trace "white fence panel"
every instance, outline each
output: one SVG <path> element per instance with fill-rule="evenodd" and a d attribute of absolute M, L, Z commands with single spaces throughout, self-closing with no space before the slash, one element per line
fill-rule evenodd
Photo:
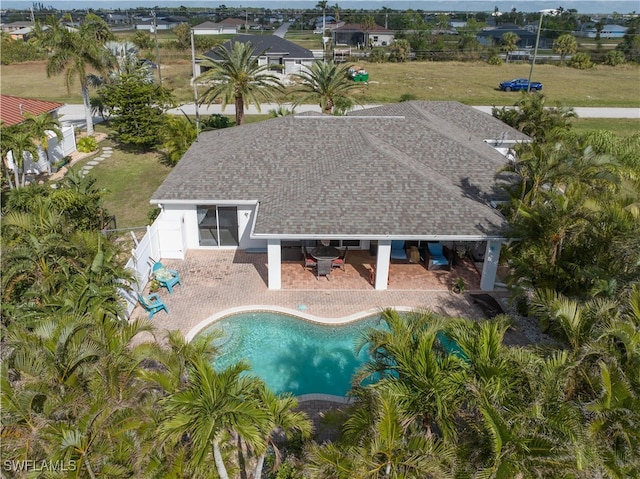
<path fill-rule="evenodd" d="M 121 290 L 121 295 L 125 300 L 127 304 L 127 318 L 130 316 L 137 303 L 137 293 L 143 291 L 149 281 L 152 264 L 160 259 L 158 219 L 152 225 L 147 227 L 147 231 L 141 240 L 137 243 L 136 248 L 132 250 L 132 255 L 126 264 L 126 268 L 130 270 L 135 275 L 136 281 L 132 286 L 132 293 Z"/>

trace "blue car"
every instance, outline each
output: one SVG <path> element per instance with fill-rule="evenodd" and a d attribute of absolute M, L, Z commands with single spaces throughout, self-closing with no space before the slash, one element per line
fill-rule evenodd
<path fill-rule="evenodd" d="M 518 91 L 522 90 L 527 91 L 528 89 L 529 82 L 527 78 L 519 78 L 508 81 L 501 82 L 499 85 L 499 89 L 503 91 Z M 542 88 L 542 83 L 532 81 L 529 90 L 532 91 L 540 91 Z"/>

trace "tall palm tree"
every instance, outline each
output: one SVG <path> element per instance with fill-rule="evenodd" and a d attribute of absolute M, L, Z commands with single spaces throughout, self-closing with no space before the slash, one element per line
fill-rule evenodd
<path fill-rule="evenodd" d="M 162 436 L 173 444 L 180 442 L 186 434 L 189 439 L 193 453 L 191 459 L 195 471 L 208 468 L 208 460 L 212 457 L 220 479 L 228 479 L 229 475 L 223 457 L 223 447 L 226 439 L 235 433 L 251 446 L 260 444 L 262 425 L 267 421 L 268 415 L 253 395 L 255 378 L 240 377 L 248 368 L 247 364 L 240 363 L 217 372 L 207 361 L 197 357 L 190 366 L 188 374 L 188 384 L 181 390 L 168 396 L 164 402 L 165 421 L 160 428 Z"/>
<path fill-rule="evenodd" d="M 319 102 L 320 106 L 324 114 L 330 114 L 333 112 L 337 102 L 342 99 L 351 99 L 350 93 L 359 87 L 351 80 L 348 74 L 349 65 L 345 64 L 336 64 L 332 62 L 325 63 L 321 61 L 316 61 L 309 69 L 294 75 L 300 82 L 296 91 L 302 92 L 303 96 L 295 104 L 300 104 L 308 100 Z"/>
<path fill-rule="evenodd" d="M 268 72 L 270 65 L 259 65 L 259 58 L 265 52 L 257 53 L 250 42 L 245 43 L 237 41 L 231 43 L 230 50 L 220 45 L 213 51 L 221 60 L 217 61 L 207 57 L 201 57 L 201 66 L 207 69 L 204 73 L 197 77 L 196 81 L 211 85 L 200 95 L 199 104 L 210 104 L 218 98 L 222 98 L 222 107 L 225 108 L 227 104 L 233 102 L 235 106 L 236 124 L 241 125 L 244 121 L 244 108 L 254 103 L 260 112 L 260 100 L 272 100 L 276 92 L 284 86 L 278 77 Z"/>
<path fill-rule="evenodd" d="M 46 25 L 38 24 L 34 31 L 37 39 L 50 53 L 47 65 L 47 75 L 52 76 L 64 73 L 67 87 L 69 90 L 76 79 L 80 82 L 88 135 L 93 135 L 94 131 L 89 94 L 89 80 L 90 68 L 99 73 L 105 73 L 114 62 L 114 58 L 104 46 L 107 41 L 112 39 L 113 35 L 107 24 L 97 15 L 89 13 L 78 29 L 70 29 L 54 18 Z"/>
<path fill-rule="evenodd" d="M 276 461 L 275 468 L 280 462 L 280 454 L 274 439 L 274 432 L 279 431 L 287 435 L 298 433 L 304 438 L 309 438 L 313 429 L 313 425 L 304 412 L 296 411 L 299 401 L 289 394 L 276 395 L 263 384 L 261 384 L 257 392 L 260 401 L 267 412 L 268 418 L 264 425 L 263 434 L 263 442 L 260 448 L 261 452 L 258 456 L 254 475 L 254 479 L 260 479 L 261 477 L 268 447 L 272 447 L 276 455 Z"/>
<path fill-rule="evenodd" d="M 322 28 L 322 36 L 324 37 L 326 26 L 326 10 L 328 2 L 328 0 L 319 0 L 316 5 L 316 8 L 320 9 L 322 12 L 323 19 Z"/>

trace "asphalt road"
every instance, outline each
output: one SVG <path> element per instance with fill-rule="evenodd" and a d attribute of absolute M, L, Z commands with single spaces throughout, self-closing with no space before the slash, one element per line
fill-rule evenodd
<path fill-rule="evenodd" d="M 605 108 L 575 107 L 574 110 L 579 118 L 607 118 L 640 119 L 640 108 Z M 81 128 L 85 126 L 84 110 L 82 104 L 66 104 L 58 110 L 60 121 Z M 220 114 L 235 115 L 235 105 L 228 105 L 223 111 L 220 105 L 200 106 L 197 111 L 201 117 L 206 117 L 212 114 Z M 265 114 L 280 107 L 290 108 L 290 105 L 270 104 L 263 104 L 259 110 L 252 105 L 245 109 L 245 115 Z M 195 115 L 197 107 L 193 104 L 185 104 L 168 112 L 172 114 L 180 114 Z M 295 113 L 301 113 L 310 111 L 321 112 L 320 107 L 316 105 L 300 105 L 295 108 Z M 491 114 L 492 106 L 473 106 L 479 110 Z M 353 111 L 374 107 L 379 105 L 364 105 L 355 107 Z M 94 124 L 102 121 L 102 117 L 94 116 Z"/>

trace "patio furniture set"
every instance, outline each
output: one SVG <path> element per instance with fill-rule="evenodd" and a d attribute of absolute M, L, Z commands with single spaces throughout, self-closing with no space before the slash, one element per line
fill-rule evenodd
<path fill-rule="evenodd" d="M 336 248 L 331 246 L 329 242 L 324 243 L 315 247 L 309 252 L 305 244 L 302 246 L 303 266 L 306 269 L 315 270 L 316 277 L 319 281 L 320 276 L 325 276 L 329 281 L 331 272 L 335 268 L 341 268 L 344 272 L 348 250 L 347 246 L 342 253 Z"/>
<path fill-rule="evenodd" d="M 173 292 L 173 287 L 176 285 L 181 284 L 179 273 L 175 270 L 167 268 L 160 262 L 154 262 L 151 268 L 151 275 L 152 279 L 158 282 L 160 286 L 166 288 L 171 295 Z M 152 319 L 155 313 L 163 310 L 168 314 L 169 310 L 157 292 L 152 292 L 146 296 L 138 292 L 138 299 L 143 308 L 149 313 L 149 319 Z"/>

